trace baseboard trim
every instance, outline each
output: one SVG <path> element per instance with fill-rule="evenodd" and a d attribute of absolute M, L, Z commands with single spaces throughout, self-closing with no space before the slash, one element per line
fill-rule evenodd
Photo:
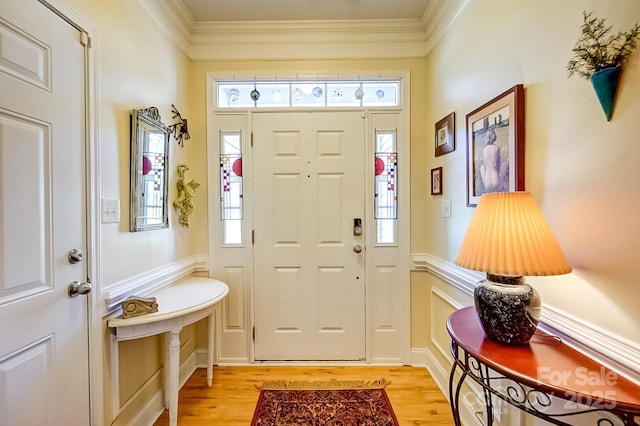
<path fill-rule="evenodd" d="M 447 400 L 450 402 L 449 387 L 449 382 L 450 370 L 445 369 L 427 349 L 424 349 L 427 360 L 425 367 Z M 478 418 L 476 414 L 477 409 L 472 405 L 467 398 L 461 398 L 460 400 L 459 413 L 462 424 L 469 426 L 481 426 L 482 422 Z M 478 393 L 478 397 L 482 394 Z"/>
<path fill-rule="evenodd" d="M 115 419 L 111 424 L 113 426 L 123 426 L 135 424 L 138 425 L 152 425 L 164 409 L 164 401 L 162 389 L 162 369 L 159 369 L 121 406 Z M 153 391 L 154 388 L 159 388 L 159 391 Z M 153 392 L 150 397 L 146 396 Z"/>
<path fill-rule="evenodd" d="M 130 419 L 121 418 L 124 411 L 124 406 L 123 408 L 113 425 L 153 425 L 160 416 L 165 411 L 164 400 L 164 386 L 161 386 L 137 411 L 135 417 Z M 197 362 L 198 355 L 195 351 L 180 365 L 179 382 L 179 390 L 185 384 L 198 367 Z M 132 398 L 124 405 L 128 406 L 135 404 L 134 398 Z M 159 370 L 154 377 L 157 375 L 160 376 L 162 370 Z M 133 408 L 129 407 L 129 411 Z"/>
<path fill-rule="evenodd" d="M 410 355 L 410 365 L 416 367 L 427 367 L 431 353 L 425 348 L 411 348 Z"/>
<path fill-rule="evenodd" d="M 424 365 L 429 372 L 429 373 L 443 393 L 449 401 L 449 372 L 436 359 L 431 352 L 425 349 L 426 355 L 426 362 Z"/>
<path fill-rule="evenodd" d="M 542 315 L 541 326 L 560 336 L 568 344 L 615 371 L 635 383 L 640 384 L 640 345 L 622 337 L 611 333 L 552 306 L 544 305 Z M 467 270 L 428 254 L 412 254 L 413 270 L 429 272 L 471 296 L 476 283 L 484 278 L 482 273 Z"/>

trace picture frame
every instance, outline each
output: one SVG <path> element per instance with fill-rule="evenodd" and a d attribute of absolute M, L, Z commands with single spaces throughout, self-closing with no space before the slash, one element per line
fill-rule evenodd
<path fill-rule="evenodd" d="M 467 149 L 467 206 L 472 207 L 476 206 L 482 194 L 489 192 L 504 192 L 521 191 L 525 189 L 525 169 L 524 155 L 525 133 L 524 124 L 525 117 L 524 88 L 522 84 L 517 84 L 466 115 Z"/>
<path fill-rule="evenodd" d="M 438 121 L 435 125 L 435 157 L 440 156 L 455 150 L 455 112 L 451 112 L 450 114 Z"/>
<path fill-rule="evenodd" d="M 443 177 L 442 173 L 443 167 L 438 167 L 431 170 L 431 195 L 443 195 Z"/>

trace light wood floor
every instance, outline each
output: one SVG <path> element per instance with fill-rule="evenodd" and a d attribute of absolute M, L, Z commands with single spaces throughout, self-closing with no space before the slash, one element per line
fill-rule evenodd
<path fill-rule="evenodd" d="M 408 367 L 300 367 L 268 366 L 222 367 L 216 366 L 214 370 L 214 382 L 211 388 L 206 387 L 206 369 L 197 369 L 181 390 L 179 395 L 178 426 L 212 425 L 229 426 L 246 426 L 250 425 L 259 393 L 255 386 L 270 380 L 319 381 L 332 379 L 341 380 L 360 380 L 371 381 L 384 378 L 392 383 L 385 388 L 401 426 L 418 425 L 453 425 L 450 407 L 447 400 L 424 368 Z M 168 411 L 165 411 L 154 425 L 159 426 L 168 425 Z"/>

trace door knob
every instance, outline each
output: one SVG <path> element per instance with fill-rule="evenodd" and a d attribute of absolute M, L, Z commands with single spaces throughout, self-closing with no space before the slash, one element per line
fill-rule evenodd
<path fill-rule="evenodd" d="M 84 282 L 82 283 L 78 281 L 74 281 L 69 284 L 68 289 L 68 295 L 71 297 L 75 297 L 79 295 L 85 295 L 91 292 L 93 286 L 89 283 Z"/>
<path fill-rule="evenodd" d="M 362 251 L 363 250 L 361 245 L 360 244 L 357 244 L 353 247 L 353 251 L 356 253 L 361 253 Z"/>
<path fill-rule="evenodd" d="M 83 254 L 81 250 L 77 249 L 72 249 L 68 254 L 68 259 L 69 263 L 73 264 L 77 264 L 83 260 Z"/>

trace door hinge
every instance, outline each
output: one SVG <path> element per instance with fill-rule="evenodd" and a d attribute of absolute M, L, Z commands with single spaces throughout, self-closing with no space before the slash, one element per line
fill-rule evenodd
<path fill-rule="evenodd" d="M 253 326 L 252 331 L 252 339 L 255 344 L 255 326 Z"/>
<path fill-rule="evenodd" d="M 80 41 L 81 45 L 90 48 L 92 48 L 92 39 L 88 34 L 84 32 L 80 32 Z"/>
<path fill-rule="evenodd" d="M 253 132 L 251 132 L 250 137 L 250 146 L 253 147 L 254 143 L 254 136 Z"/>
<path fill-rule="evenodd" d="M 252 245 L 255 244 L 255 232 L 256 231 L 252 230 L 251 235 L 251 239 Z"/>

